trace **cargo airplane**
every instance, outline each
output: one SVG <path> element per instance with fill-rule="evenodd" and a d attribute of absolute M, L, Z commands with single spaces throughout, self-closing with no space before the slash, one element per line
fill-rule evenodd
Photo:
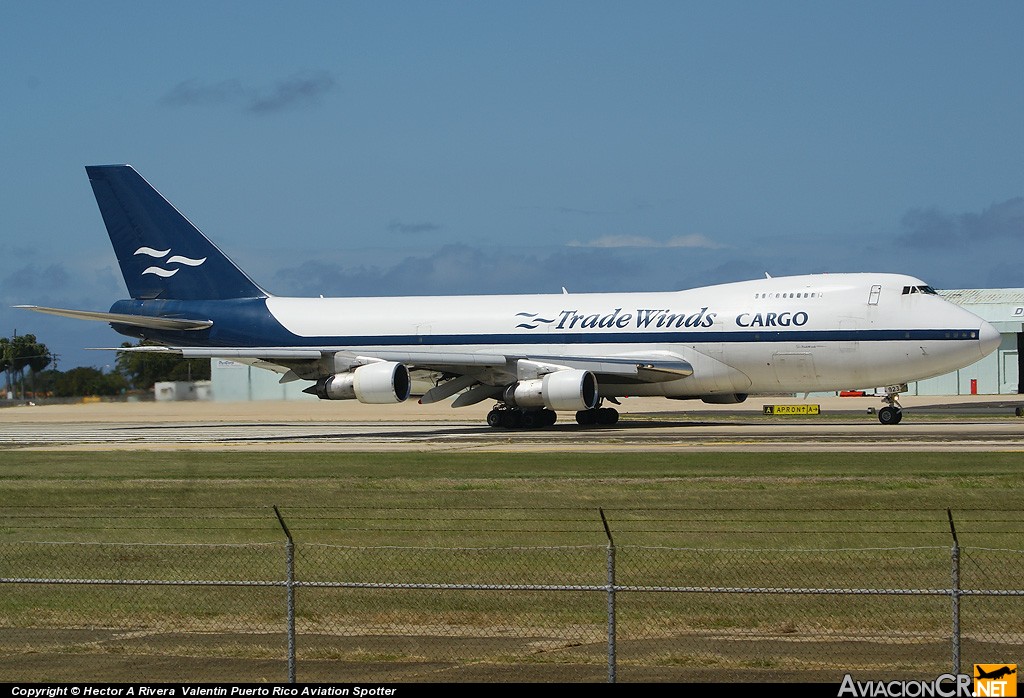
<path fill-rule="evenodd" d="M 487 420 L 490 426 L 531 428 L 554 424 L 558 410 L 573 412 L 579 424 L 615 424 L 619 397 L 652 396 L 727 404 L 742 402 L 752 393 L 829 391 L 864 386 L 889 386 L 877 418 L 884 424 L 898 424 L 903 417 L 898 398 L 908 382 L 942 374 L 974 363 L 998 347 L 1000 336 L 990 324 L 944 299 L 920 279 L 899 274 L 845 273 L 769 278 L 670 292 L 426 297 L 295 298 L 272 295 L 253 281 L 129 165 L 87 166 L 87 173 L 131 298 L 115 302 L 107 313 L 20 305 L 39 312 L 108 322 L 119 333 L 158 344 L 126 350 L 174 352 L 187 358 L 220 357 L 279 372 L 281 382 L 311 381 L 305 391 L 326 400 L 354 399 L 366 403 L 398 403 L 410 397 L 414 378 L 429 378 L 432 385 L 419 399 L 423 404 L 453 398 L 453 408 L 495 399 Z"/>

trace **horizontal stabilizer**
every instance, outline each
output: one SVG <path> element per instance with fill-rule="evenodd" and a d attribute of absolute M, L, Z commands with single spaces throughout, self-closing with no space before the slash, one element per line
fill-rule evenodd
<path fill-rule="evenodd" d="M 13 307 L 54 315 L 79 319 L 98 321 L 152 329 L 171 330 L 199 330 L 211 327 L 214 323 L 209 320 L 194 320 L 115 313 L 65 309 L 28 305 L 18 305 Z"/>

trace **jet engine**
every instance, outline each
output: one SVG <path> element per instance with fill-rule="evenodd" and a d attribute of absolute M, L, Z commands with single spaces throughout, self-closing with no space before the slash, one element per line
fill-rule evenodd
<path fill-rule="evenodd" d="M 397 362 L 380 362 L 359 366 L 353 371 L 335 374 L 318 380 L 315 385 L 305 389 L 303 392 L 313 394 L 322 399 L 334 400 L 355 399 L 363 403 L 376 404 L 386 404 L 402 402 L 410 396 L 411 382 L 409 372 L 405 365 Z"/>
<path fill-rule="evenodd" d="M 701 397 L 702 402 L 709 404 L 736 404 L 745 402 L 749 394 L 741 393 L 733 393 L 731 394 L 722 394 L 706 395 Z"/>
<path fill-rule="evenodd" d="M 573 369 L 566 369 L 547 374 L 540 378 L 520 381 L 510 385 L 504 390 L 503 401 L 511 407 L 526 408 L 546 408 L 554 410 L 585 410 L 594 408 L 598 403 L 599 395 L 596 377 L 589 371 Z"/>

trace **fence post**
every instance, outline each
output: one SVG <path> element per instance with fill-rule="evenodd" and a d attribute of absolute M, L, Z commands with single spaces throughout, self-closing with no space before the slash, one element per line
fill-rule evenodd
<path fill-rule="evenodd" d="M 286 536 L 286 562 L 287 576 L 286 587 L 287 609 L 288 675 L 288 683 L 296 683 L 296 661 L 295 628 L 294 573 L 294 542 L 291 534 L 277 506 L 273 505 L 273 509 Z"/>
<path fill-rule="evenodd" d="M 952 586 L 951 590 L 952 612 L 952 669 L 954 674 L 960 674 L 960 637 L 961 633 L 960 626 L 960 549 L 951 510 L 947 507 L 947 512 L 953 543 L 951 552 L 952 570 Z"/>
<path fill-rule="evenodd" d="M 607 612 L 608 676 L 607 683 L 616 683 L 616 669 L 617 665 L 616 652 L 616 613 L 615 546 L 608 522 L 601 507 L 599 511 L 608 541 L 607 564 Z"/>

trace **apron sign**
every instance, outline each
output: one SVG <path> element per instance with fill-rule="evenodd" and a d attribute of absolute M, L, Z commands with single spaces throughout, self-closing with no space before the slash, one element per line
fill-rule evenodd
<path fill-rule="evenodd" d="M 768 416 L 785 415 L 820 415 L 820 405 L 816 404 L 802 404 L 800 405 L 764 405 L 763 410 L 763 414 Z"/>

